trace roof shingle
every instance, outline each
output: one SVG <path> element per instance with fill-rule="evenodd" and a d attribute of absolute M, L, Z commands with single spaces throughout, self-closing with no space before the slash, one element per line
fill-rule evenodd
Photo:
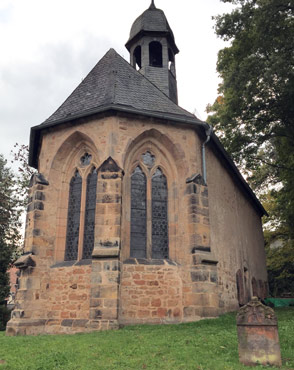
<path fill-rule="evenodd" d="M 137 71 L 113 49 L 110 49 L 100 61 L 95 66 L 86 77 L 65 101 L 41 126 L 51 125 L 57 121 L 67 120 L 93 111 L 104 106 L 116 105 L 120 105 L 133 108 L 143 112 L 157 112 L 186 117 L 193 120 L 198 121 L 194 115 L 181 108 L 140 73 Z"/>
<path fill-rule="evenodd" d="M 172 37 L 174 37 L 173 33 L 164 13 L 162 10 L 155 8 L 149 8 L 140 15 L 134 22 L 131 28 L 129 40 L 130 39 L 134 38 L 138 33 L 142 31 L 159 32 L 167 32 L 171 33 Z"/>
<path fill-rule="evenodd" d="M 179 51 L 175 43 L 175 40 L 173 32 L 170 26 L 164 13 L 161 9 L 156 8 L 152 3 L 151 6 L 140 15 L 134 22 L 131 28 L 129 39 L 126 44 L 127 49 L 130 51 L 130 48 L 134 40 L 135 40 L 142 34 L 165 34 L 169 38 L 170 42 L 175 54 L 177 54 Z"/>

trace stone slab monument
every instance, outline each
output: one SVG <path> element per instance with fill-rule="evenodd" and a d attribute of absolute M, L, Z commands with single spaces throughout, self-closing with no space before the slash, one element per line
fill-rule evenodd
<path fill-rule="evenodd" d="M 274 312 L 271 308 L 264 305 L 259 301 L 257 297 L 252 297 L 251 301 L 240 309 L 237 315 L 237 325 L 239 349 L 239 356 L 240 362 L 248 366 L 252 366 L 260 364 L 265 365 L 270 365 L 281 366 L 281 359 L 277 319 Z"/>

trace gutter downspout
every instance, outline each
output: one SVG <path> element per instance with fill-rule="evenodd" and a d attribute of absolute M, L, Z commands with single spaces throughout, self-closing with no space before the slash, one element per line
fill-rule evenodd
<path fill-rule="evenodd" d="M 208 126 L 205 131 L 207 137 L 205 141 L 205 142 L 202 143 L 202 161 L 203 179 L 206 186 L 207 184 L 207 179 L 206 162 L 206 153 L 205 148 L 206 144 L 210 141 L 211 135 L 213 131 L 213 129 L 211 125 L 208 125 Z"/>

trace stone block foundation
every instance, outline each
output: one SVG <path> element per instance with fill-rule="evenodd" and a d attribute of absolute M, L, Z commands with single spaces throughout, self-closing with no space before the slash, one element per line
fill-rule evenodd
<path fill-rule="evenodd" d="M 219 301 L 217 289 L 217 276 L 215 267 L 200 265 L 187 268 L 177 264 L 169 260 L 157 260 L 129 259 L 123 265 L 121 275 L 120 297 L 119 320 L 120 324 L 149 323 L 175 323 L 198 320 L 202 317 L 214 317 L 218 315 L 219 309 Z"/>

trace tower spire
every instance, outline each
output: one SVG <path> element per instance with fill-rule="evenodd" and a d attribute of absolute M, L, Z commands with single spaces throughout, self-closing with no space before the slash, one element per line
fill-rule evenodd
<path fill-rule="evenodd" d="M 132 26 L 129 39 L 125 45 L 130 53 L 130 64 L 148 79 L 164 93 L 177 105 L 177 87 L 175 61 L 175 56 L 179 51 L 175 43 L 174 36 L 163 11 L 155 7 L 155 0 L 150 0 L 148 9 L 143 12 L 135 21 Z"/>
<path fill-rule="evenodd" d="M 156 7 L 154 1 L 155 0 L 151 0 L 151 3 L 149 9 L 156 9 Z"/>

